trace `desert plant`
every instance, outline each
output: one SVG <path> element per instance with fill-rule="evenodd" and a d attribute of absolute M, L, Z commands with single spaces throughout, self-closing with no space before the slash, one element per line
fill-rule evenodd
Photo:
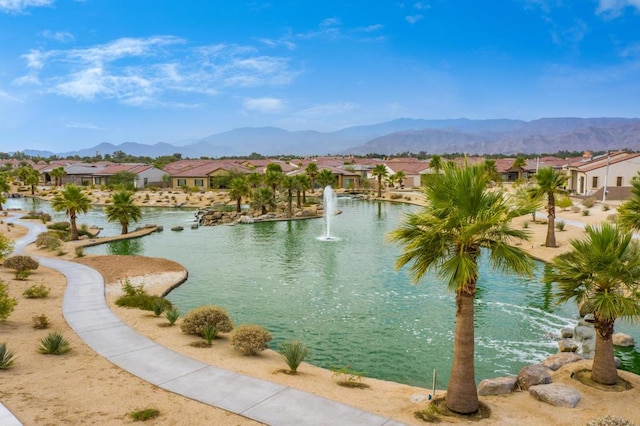
<path fill-rule="evenodd" d="M 170 325 L 172 325 L 176 322 L 180 315 L 179 314 L 179 310 L 178 312 L 177 308 L 173 307 L 174 308 L 168 309 L 165 312 L 165 317 L 168 321 Z"/>
<path fill-rule="evenodd" d="M 149 311 L 154 311 L 156 304 L 163 303 L 166 310 L 172 306 L 171 302 L 165 299 L 158 296 L 142 293 L 144 294 L 124 295 L 120 296 L 116 301 L 116 305 L 121 307 L 136 308 Z"/>
<path fill-rule="evenodd" d="M 212 340 L 216 338 L 218 334 L 218 331 L 215 325 L 211 323 L 206 323 L 202 329 L 201 335 L 205 340 L 207 344 L 207 345 L 211 346 L 212 342 Z"/>
<path fill-rule="evenodd" d="M 582 203 L 582 205 L 588 208 L 592 208 L 595 204 L 596 200 L 592 197 L 587 197 L 589 198 L 584 199 Z"/>
<path fill-rule="evenodd" d="M 27 298 L 44 298 L 48 296 L 50 292 L 50 289 L 41 284 L 39 285 L 33 285 L 29 287 L 23 292 L 23 296 Z"/>
<path fill-rule="evenodd" d="M 147 293 L 144 289 L 144 283 L 137 285 L 132 284 L 128 277 L 123 280 L 125 281 L 121 281 L 121 288 L 125 295 L 129 296 L 142 295 Z"/>
<path fill-rule="evenodd" d="M 45 354 L 60 355 L 68 352 L 71 350 L 70 343 L 64 337 L 61 333 L 56 331 L 50 333 L 45 337 L 40 340 L 39 352 Z"/>
<path fill-rule="evenodd" d="M 158 317 L 161 315 L 166 308 L 166 303 L 164 299 L 161 299 L 157 300 L 153 303 L 152 310 L 155 316 Z"/>
<path fill-rule="evenodd" d="M 4 282 L 0 280 L 0 321 L 5 321 L 13 311 L 14 308 L 17 303 L 17 300 L 8 294 L 8 287 Z"/>
<path fill-rule="evenodd" d="M 33 328 L 40 329 L 44 329 L 48 328 L 50 323 L 49 322 L 48 317 L 44 314 L 40 314 L 42 315 L 37 315 L 33 317 L 32 318 L 33 324 Z"/>
<path fill-rule="evenodd" d="M 603 212 L 604 211 L 608 211 L 610 210 L 610 206 L 606 204 L 605 203 L 602 207 Z"/>
<path fill-rule="evenodd" d="M 290 372 L 294 374 L 297 373 L 297 369 L 302 362 L 308 354 L 308 348 L 301 341 L 295 340 L 293 341 L 286 341 L 281 344 L 278 351 L 287 364 Z"/>
<path fill-rule="evenodd" d="M 590 214 L 590 213 L 589 209 L 585 209 L 582 211 L 582 215 L 585 216 L 589 216 Z"/>
<path fill-rule="evenodd" d="M 364 383 L 363 372 L 355 371 L 350 368 L 348 364 L 346 366 L 339 368 L 335 367 L 331 369 L 333 376 L 337 378 L 337 383 L 341 386 L 353 388 L 367 388 L 370 386 L 368 384 Z"/>
<path fill-rule="evenodd" d="M 34 259 L 29 256 L 19 255 L 15 255 L 6 259 L 3 264 L 4 268 L 12 269 L 20 272 L 25 271 L 29 271 L 38 269 L 39 263 Z"/>
<path fill-rule="evenodd" d="M 567 210 L 566 209 L 573 206 L 573 202 L 571 198 L 569 196 L 565 195 L 561 195 L 557 200 L 555 205 L 563 210 Z"/>
<path fill-rule="evenodd" d="M 626 419 L 611 415 L 607 415 L 605 416 L 596 418 L 591 420 L 587 422 L 586 426 L 633 426 L 633 423 Z"/>
<path fill-rule="evenodd" d="M 203 327 L 204 327 L 208 324 L 214 324 L 219 333 L 227 333 L 233 330 L 233 324 L 226 311 L 220 307 L 207 305 L 194 309 L 187 313 L 181 325 L 181 331 L 187 334 L 201 335 Z"/>
<path fill-rule="evenodd" d="M 578 213 L 582 210 L 581 209 L 579 206 L 572 206 L 571 209 L 572 212 L 574 213 Z"/>
<path fill-rule="evenodd" d="M 14 353 L 7 349 L 6 343 L 0 343 L 0 370 L 5 370 L 10 368 L 14 363 Z"/>
<path fill-rule="evenodd" d="M 27 280 L 31 273 L 29 270 L 26 270 L 22 271 L 15 271 L 15 279 L 18 280 L 22 281 Z"/>
<path fill-rule="evenodd" d="M 14 243 L 11 239 L 3 234 L 0 234 L 0 261 L 2 261 L 5 257 L 13 252 Z"/>
<path fill-rule="evenodd" d="M 231 345 L 237 350 L 243 352 L 247 355 L 256 355 L 261 351 L 268 348 L 267 343 L 272 340 L 272 336 L 267 330 L 260 326 L 256 325 L 240 325 L 234 332 L 231 339 Z"/>
<path fill-rule="evenodd" d="M 83 257 L 84 255 L 84 248 L 82 247 L 76 247 L 75 249 L 75 253 L 76 257 Z"/>
<path fill-rule="evenodd" d="M 556 229 L 560 231 L 563 231 L 565 228 L 566 224 L 563 220 L 556 222 Z"/>
<path fill-rule="evenodd" d="M 522 224 L 523 228 L 527 229 L 528 227 L 529 229 L 529 221 L 524 220 Z"/>
<path fill-rule="evenodd" d="M 146 408 L 144 409 L 138 409 L 133 411 L 129 413 L 129 417 L 134 421 L 145 421 L 156 418 L 160 415 L 160 410 L 153 408 Z"/>
<path fill-rule="evenodd" d="M 51 233 L 45 232 L 38 235 L 35 242 L 36 247 L 44 247 L 50 250 L 55 250 L 61 247 L 62 241 L 57 237 Z"/>

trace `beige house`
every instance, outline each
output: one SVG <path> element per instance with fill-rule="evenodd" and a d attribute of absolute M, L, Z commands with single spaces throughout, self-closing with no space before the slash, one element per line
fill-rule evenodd
<path fill-rule="evenodd" d="M 567 189 L 576 195 L 583 196 L 593 196 L 601 199 L 606 186 L 606 192 L 614 192 L 624 198 L 625 191 L 618 190 L 614 188 L 629 188 L 631 185 L 631 179 L 637 175 L 640 170 L 640 153 L 615 152 L 608 155 L 604 155 L 592 158 L 586 158 L 568 165 L 567 170 L 569 177 L 567 184 Z M 613 198 L 606 196 L 607 200 Z"/>
<path fill-rule="evenodd" d="M 200 190 L 206 190 L 226 187 L 228 178 L 230 174 L 235 173 L 247 174 L 253 172 L 249 168 L 233 162 L 218 160 L 182 160 L 177 162 L 171 163 L 164 167 L 164 171 L 170 174 L 173 188 L 196 188 Z"/>

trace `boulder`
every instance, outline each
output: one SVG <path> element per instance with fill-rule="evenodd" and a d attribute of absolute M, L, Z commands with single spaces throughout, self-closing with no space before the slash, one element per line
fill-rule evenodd
<path fill-rule="evenodd" d="M 612 337 L 612 341 L 614 346 L 627 347 L 631 347 L 635 346 L 635 342 L 633 337 L 623 333 L 614 333 Z"/>
<path fill-rule="evenodd" d="M 250 224 L 255 222 L 255 218 L 254 218 L 251 216 L 245 215 L 240 217 L 239 222 L 240 223 L 246 224 Z"/>
<path fill-rule="evenodd" d="M 579 346 L 575 340 L 567 338 L 558 341 L 558 347 L 560 352 L 576 352 Z"/>
<path fill-rule="evenodd" d="M 579 361 L 583 359 L 582 357 L 571 352 L 562 352 L 557 354 L 550 356 L 543 361 L 542 364 L 543 365 L 551 370 L 555 371 L 565 365 L 570 363 Z"/>
<path fill-rule="evenodd" d="M 517 377 L 519 386 L 522 390 L 526 390 L 535 385 L 548 384 L 552 381 L 550 373 L 550 369 L 546 367 L 541 364 L 537 364 L 525 367 L 519 372 Z"/>
<path fill-rule="evenodd" d="M 480 396 L 497 395 L 507 394 L 512 392 L 515 388 L 518 381 L 518 378 L 514 376 L 508 376 L 506 377 L 502 377 L 482 380 L 478 387 L 478 393 Z"/>
<path fill-rule="evenodd" d="M 580 352 L 583 357 L 587 359 L 591 359 L 594 357 L 595 353 L 595 339 L 589 339 L 583 341 L 581 347 Z"/>
<path fill-rule="evenodd" d="M 577 390 L 569 386 L 557 383 L 552 383 L 550 384 L 544 384 L 531 386 L 529 389 L 529 393 L 534 397 L 539 400 L 555 406 L 562 407 L 575 408 L 580 400 L 581 396 Z"/>
<path fill-rule="evenodd" d="M 595 328 L 591 324 L 587 325 L 579 325 L 574 328 L 574 338 L 579 341 L 593 339 L 595 339 Z"/>
<path fill-rule="evenodd" d="M 569 327 L 566 327 L 561 329 L 561 338 L 566 339 L 573 338 L 574 336 L 574 332 L 573 328 Z"/>
<path fill-rule="evenodd" d="M 175 226 L 170 229 L 173 231 L 181 231 L 185 228 L 181 226 Z"/>

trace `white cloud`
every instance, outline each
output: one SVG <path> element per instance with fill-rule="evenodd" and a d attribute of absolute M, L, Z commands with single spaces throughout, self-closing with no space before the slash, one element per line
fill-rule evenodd
<path fill-rule="evenodd" d="M 48 39 L 55 40 L 64 43 L 66 43 L 74 40 L 75 38 L 71 33 L 64 31 L 59 31 L 55 32 L 48 30 L 46 30 L 41 33 L 43 37 L 47 38 Z"/>
<path fill-rule="evenodd" d="M 24 102 L 20 99 L 9 94 L 1 89 L 0 90 L 0 100 L 7 100 L 13 102 L 22 103 Z"/>
<path fill-rule="evenodd" d="M 308 117 L 319 117 L 338 116 L 343 114 L 347 112 L 350 112 L 358 108 L 357 104 L 349 102 L 339 102 L 335 103 L 325 104 L 315 106 L 298 112 L 298 115 Z"/>
<path fill-rule="evenodd" d="M 431 6 L 428 4 L 424 2 L 417 2 L 412 6 L 418 10 L 426 10 L 430 9 Z"/>
<path fill-rule="evenodd" d="M 100 127 L 94 124 L 90 123 L 75 122 L 65 123 L 65 127 L 70 128 L 80 129 L 97 130 L 102 130 Z"/>
<path fill-rule="evenodd" d="M 406 16 L 405 19 L 405 20 L 411 24 L 414 24 L 423 19 L 423 15 L 419 14 L 417 14 L 415 15 Z"/>
<path fill-rule="evenodd" d="M 281 111 L 284 107 L 284 104 L 282 100 L 277 98 L 256 98 L 254 99 L 248 99 L 243 102 L 243 107 L 248 110 L 251 110 L 266 113 L 272 113 Z"/>
<path fill-rule="evenodd" d="M 381 24 L 375 24 L 364 27 L 362 27 L 357 30 L 368 33 L 380 31 L 383 27 L 383 25 Z"/>
<path fill-rule="evenodd" d="M 615 18 L 619 16 L 623 13 L 624 9 L 628 7 L 634 8 L 638 11 L 640 11 L 640 0 L 599 0 L 597 9 L 596 10 L 596 14 L 603 15 L 608 18 Z"/>
<path fill-rule="evenodd" d="M 30 7 L 38 7 L 49 6 L 53 4 L 55 0 L 0 0 L 0 11 L 11 13 L 21 13 L 26 9 Z"/>

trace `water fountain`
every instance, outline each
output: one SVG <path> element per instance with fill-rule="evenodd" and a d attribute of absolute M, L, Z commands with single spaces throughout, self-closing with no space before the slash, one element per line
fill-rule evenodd
<path fill-rule="evenodd" d="M 325 223 L 325 231 L 324 235 L 318 238 L 318 240 L 325 241 L 336 241 L 340 239 L 331 235 L 331 227 L 332 217 L 336 214 L 337 198 L 335 193 L 330 185 L 328 185 L 324 188 L 323 195 L 323 215 Z"/>

